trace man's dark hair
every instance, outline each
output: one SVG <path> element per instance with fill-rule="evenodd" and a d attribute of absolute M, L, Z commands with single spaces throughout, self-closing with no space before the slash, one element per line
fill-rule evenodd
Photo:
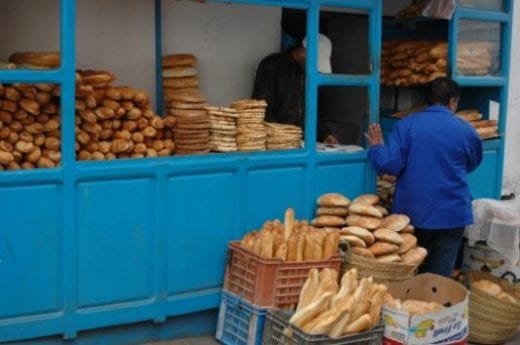
<path fill-rule="evenodd" d="M 437 78 L 430 83 L 427 89 L 426 94 L 426 100 L 429 105 L 439 104 L 444 105 L 448 105 L 450 99 L 455 98 L 459 98 L 461 93 L 459 84 L 454 81 L 448 78 Z"/>

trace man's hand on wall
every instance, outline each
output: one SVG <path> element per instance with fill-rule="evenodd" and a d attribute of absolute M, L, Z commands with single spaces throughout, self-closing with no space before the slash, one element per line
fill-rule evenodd
<path fill-rule="evenodd" d="M 379 124 L 373 124 L 369 126 L 368 131 L 369 132 L 365 133 L 365 137 L 367 138 L 369 145 L 370 146 L 375 146 L 380 144 L 384 144 L 384 141 L 382 132 L 381 128 Z"/>

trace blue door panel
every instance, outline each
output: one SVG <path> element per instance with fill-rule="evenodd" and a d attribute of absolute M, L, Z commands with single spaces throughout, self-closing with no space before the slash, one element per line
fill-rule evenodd
<path fill-rule="evenodd" d="M 260 227 L 267 219 L 278 219 L 283 220 L 285 210 L 291 206 L 295 211 L 297 219 L 303 218 L 304 204 L 306 199 L 305 190 L 306 175 L 304 167 L 298 166 L 289 168 L 265 169 L 253 170 L 249 172 L 247 183 L 246 222 L 245 232 Z"/>
<path fill-rule="evenodd" d="M 239 195 L 238 178 L 236 172 L 221 172 L 211 174 L 184 176 L 173 176 L 168 179 L 167 196 L 169 208 L 167 212 L 167 292 L 170 297 L 188 292 L 218 287 L 222 284 L 225 254 L 228 241 L 236 238 L 238 226 Z M 178 253 L 185 253 L 182 257 Z"/>
<path fill-rule="evenodd" d="M 153 246 L 155 233 L 153 216 L 154 202 L 154 185 L 152 179 L 144 178 L 109 180 L 97 182 L 83 182 L 78 185 L 77 254 L 77 301 L 80 308 L 141 300 L 151 297 L 154 278 Z"/>
<path fill-rule="evenodd" d="M 0 322 L 11 317 L 23 317 L 29 320 L 32 316 L 55 312 L 62 309 L 62 290 L 61 281 L 62 277 L 61 262 L 62 245 L 61 236 L 61 185 L 47 184 L 25 187 L 21 186 L 0 188 L 0 204 L 2 208 L 0 215 L 0 280 L 1 284 L 0 301 Z"/>
<path fill-rule="evenodd" d="M 501 190 L 496 190 L 496 183 L 497 175 L 496 177 L 499 156 L 497 151 L 485 151 L 483 155 L 483 160 L 480 166 L 472 173 L 468 177 L 468 181 L 473 198 L 494 198 L 499 196 Z"/>
<path fill-rule="evenodd" d="M 355 163 L 331 165 L 325 165 L 317 167 L 317 193 L 316 197 L 322 194 L 332 192 L 338 192 L 343 194 L 349 198 L 353 198 L 356 196 L 365 192 L 365 185 L 367 173 L 367 166 L 366 162 L 358 162 L 360 163 Z"/>

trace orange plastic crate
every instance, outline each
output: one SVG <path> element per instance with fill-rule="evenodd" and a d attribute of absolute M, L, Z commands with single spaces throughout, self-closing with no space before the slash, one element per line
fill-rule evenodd
<path fill-rule="evenodd" d="M 241 296 L 253 304 L 260 307 L 283 307 L 297 304 L 301 290 L 307 278 L 310 269 L 332 268 L 339 273 L 342 260 L 341 256 L 337 254 L 326 260 L 299 262 L 284 262 L 278 259 L 264 259 L 241 247 L 237 241 L 229 244 L 228 260 L 224 285 L 225 289 Z"/>

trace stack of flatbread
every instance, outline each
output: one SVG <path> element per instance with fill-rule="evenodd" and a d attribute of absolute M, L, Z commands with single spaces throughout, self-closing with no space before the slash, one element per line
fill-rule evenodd
<path fill-rule="evenodd" d="M 195 66 L 197 61 L 196 57 L 190 54 L 175 54 L 162 57 L 162 76 L 164 99 L 167 112 L 175 117 L 177 121 L 177 125 L 174 134 L 174 138 L 176 145 L 175 154 L 186 154 L 209 153 L 209 139 L 210 121 L 205 109 L 207 105 L 206 99 L 199 91 L 199 81 L 197 77 L 197 70 Z"/>
<path fill-rule="evenodd" d="M 478 109 L 471 109 L 469 110 L 464 110 L 457 112 L 457 116 L 462 119 L 466 121 L 475 128 L 481 139 L 490 139 L 498 137 L 498 124 L 496 120 L 482 120 L 483 116 Z"/>
<path fill-rule="evenodd" d="M 271 123 L 266 122 L 267 140 L 267 149 L 270 150 L 290 149 L 301 148 L 301 143 L 303 133 L 302 129 L 298 126 L 285 124 Z"/>
<path fill-rule="evenodd" d="M 211 126 L 210 131 L 210 149 L 215 152 L 237 152 L 237 141 L 236 143 L 237 128 L 236 121 L 238 114 L 236 109 L 224 107 L 209 106 L 205 108 L 210 119 Z"/>
<path fill-rule="evenodd" d="M 266 141 L 267 135 L 264 121 L 267 104 L 264 100 L 257 100 L 247 99 L 233 102 L 230 107 L 237 110 L 237 142 L 239 151 L 266 151 Z"/>

